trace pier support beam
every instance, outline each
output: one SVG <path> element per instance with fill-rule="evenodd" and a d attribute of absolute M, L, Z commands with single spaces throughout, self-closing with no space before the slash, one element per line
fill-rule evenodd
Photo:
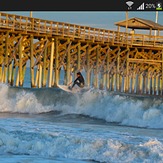
<path fill-rule="evenodd" d="M 67 48 L 67 52 L 66 61 L 66 85 L 69 85 L 70 81 L 71 65 L 71 55 L 70 50 L 71 42 L 69 42 L 69 44 Z"/>
<path fill-rule="evenodd" d="M 78 45 L 77 59 L 77 70 L 80 71 L 81 63 L 81 44 Z"/>
<path fill-rule="evenodd" d="M 54 86 L 57 86 L 59 83 L 59 60 L 58 59 L 59 55 L 58 52 L 59 54 L 58 50 L 58 46 L 59 42 L 57 37 L 55 40 L 55 79 Z"/>
<path fill-rule="evenodd" d="M 7 81 L 7 77 L 8 63 L 8 58 L 9 48 L 8 50 L 9 42 L 9 32 L 7 32 L 5 42 L 5 54 L 4 65 L 3 78 L 3 82 L 6 83 Z"/>
<path fill-rule="evenodd" d="M 86 50 L 86 84 L 89 88 L 90 86 L 90 71 L 91 73 L 90 68 L 90 49 L 89 51 L 90 47 L 88 46 Z"/>
<path fill-rule="evenodd" d="M 42 87 L 46 87 L 47 73 L 48 69 L 47 71 L 48 67 L 47 69 L 47 51 L 48 51 L 47 47 L 47 43 L 43 46 L 46 46 L 44 48 L 43 61 L 43 69 L 42 82 Z M 47 37 L 46 40 L 48 41 Z"/>
<path fill-rule="evenodd" d="M 18 47 L 19 51 L 19 73 L 18 71 L 19 77 L 19 86 L 23 86 L 23 74 L 22 61 L 23 54 L 22 53 L 22 40 L 21 40 Z M 21 37 L 22 37 L 22 36 L 21 35 Z M 20 39 L 21 39 L 21 38 L 20 37 Z"/>
<path fill-rule="evenodd" d="M 110 54 L 108 51 L 106 59 L 106 73 L 105 71 L 106 75 L 106 89 L 109 90 L 110 86 L 110 74 L 109 69 L 110 65 L 109 67 L 110 63 Z"/>
<path fill-rule="evenodd" d="M 30 76 L 31 86 L 32 88 L 35 87 L 37 86 L 34 84 L 34 61 L 33 48 L 33 35 L 31 35 L 30 42 Z"/>
<path fill-rule="evenodd" d="M 77 47 L 77 66 L 75 70 L 74 78 L 76 79 L 77 75 L 76 75 L 78 71 L 81 71 L 81 43 L 79 43 L 79 45 Z"/>
<path fill-rule="evenodd" d="M 125 83 L 126 83 L 125 86 L 125 91 L 126 93 L 129 92 L 129 55 L 130 51 L 128 47 L 127 57 L 126 62 L 126 76 L 125 80 L 126 78 Z"/>
<path fill-rule="evenodd" d="M 11 77 L 11 86 L 15 85 L 14 84 L 15 75 L 16 71 L 16 67 L 15 60 L 13 62 L 12 74 Z"/>
<path fill-rule="evenodd" d="M 11 86 L 11 82 L 12 72 L 12 61 L 11 61 L 8 66 L 8 82 Z"/>
<path fill-rule="evenodd" d="M 121 49 L 118 50 L 117 63 L 116 76 L 116 91 L 118 91 L 119 93 L 120 89 L 120 76 L 119 78 L 120 74 L 119 76 L 120 72 L 120 53 Z"/>
<path fill-rule="evenodd" d="M 38 83 L 38 87 L 41 88 L 42 84 L 42 65 L 40 64 L 38 65 L 39 69 L 38 67 L 39 72 L 38 76 L 39 74 Z"/>
<path fill-rule="evenodd" d="M 163 49 L 161 53 L 162 59 L 161 72 L 161 93 L 163 96 Z"/>
<path fill-rule="evenodd" d="M 50 61 L 50 66 L 49 79 L 49 87 L 53 86 L 52 85 L 52 79 L 53 67 L 53 63 L 54 57 L 53 59 L 54 53 L 54 39 L 52 39 L 51 48 Z"/>
<path fill-rule="evenodd" d="M 99 71 L 99 66 L 100 68 L 99 63 L 99 57 L 100 53 L 99 55 L 100 51 L 99 53 L 100 48 L 98 47 L 97 46 L 96 53 L 96 66 L 94 76 L 95 74 L 94 83 L 94 87 L 97 88 L 98 88 L 99 84 L 98 80 L 99 80 L 98 76 L 100 75 L 98 75 Z"/>

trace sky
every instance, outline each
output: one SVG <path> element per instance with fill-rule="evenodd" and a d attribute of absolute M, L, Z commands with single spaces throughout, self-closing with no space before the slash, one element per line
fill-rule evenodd
<path fill-rule="evenodd" d="M 84 12 L 86 11 L 78 12 L 74 11 L 70 12 L 70 11 L 65 12 L 61 11 L 32 11 L 32 15 L 33 17 L 43 19 L 56 21 L 63 22 L 79 24 L 83 25 L 98 26 L 103 27 L 105 28 L 114 26 L 114 23 L 125 19 L 126 17 L 126 12 L 110 11 L 103 12 L 101 11 L 93 11 L 95 12 L 90 11 Z M 128 12 L 128 18 L 134 17 L 138 17 L 148 19 L 155 21 L 155 13 L 154 11 L 148 12 L 140 12 L 132 11 Z M 30 11 L 23 11 L 17 12 L 19 11 L 11 12 L 7 11 L 7 13 L 10 13 L 19 15 L 28 16 L 30 15 Z M 161 21 L 161 17 L 163 16 L 163 12 L 159 12 L 159 20 L 157 21 Z"/>
<path fill-rule="evenodd" d="M 56 21 L 60 22 L 64 22 L 73 24 L 77 24 L 81 25 L 94 27 L 97 28 L 101 28 L 111 30 L 117 30 L 117 26 L 114 25 L 114 23 L 121 21 L 126 19 L 126 12 L 124 11 L 92 11 L 79 11 L 81 12 L 75 11 L 32 11 L 32 17 L 42 19 Z M 129 11 L 128 14 L 128 18 L 136 17 L 150 20 L 155 21 L 156 19 L 156 12 L 154 11 Z M 7 11 L 4 12 L 7 13 L 25 16 L 30 16 L 30 11 L 19 11 L 21 12 L 15 11 L 11 11 L 13 12 Z M 158 16 L 158 23 L 163 25 L 163 11 L 159 11 Z"/>

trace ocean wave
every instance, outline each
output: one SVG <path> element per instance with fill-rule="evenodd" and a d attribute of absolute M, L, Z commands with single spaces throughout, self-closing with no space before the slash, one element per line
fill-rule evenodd
<path fill-rule="evenodd" d="M 44 89 L 17 88 L 9 87 L 4 84 L 0 84 L 0 112 L 26 113 L 33 114 L 48 113 L 46 112 L 57 111 L 63 114 L 78 114 L 85 115 L 90 117 L 104 120 L 108 122 L 114 122 L 123 125 L 139 127 L 156 128 L 162 128 L 163 118 L 163 106 L 162 99 L 153 98 L 145 97 L 133 97 L 121 95 L 117 95 L 104 90 L 92 89 L 81 94 L 74 94 L 68 93 L 57 88 L 42 88 Z"/>
<path fill-rule="evenodd" d="M 29 121 L 25 120 L 25 124 L 21 121 L 20 128 L 16 130 L 12 129 L 6 131 L 0 128 L 1 133 L 0 138 L 0 154 L 3 155 L 8 155 L 8 154 L 21 156 L 25 155 L 32 156 L 36 156 L 40 158 L 54 159 L 55 158 L 63 158 L 79 160 L 93 160 L 99 162 L 142 162 L 146 159 L 146 162 L 163 162 L 162 152 L 163 144 L 161 140 L 149 138 L 143 135 L 143 137 L 139 137 L 132 135 L 126 135 L 119 132 L 119 134 L 113 132 L 109 133 L 105 131 L 101 132 L 93 132 L 93 130 L 88 132 L 83 130 L 84 129 L 77 130 L 73 128 L 64 126 L 64 127 L 53 124 L 47 124 L 46 131 L 44 125 L 38 122 L 33 125 L 33 121 L 31 125 Z M 135 143 L 129 143 L 133 141 Z"/>

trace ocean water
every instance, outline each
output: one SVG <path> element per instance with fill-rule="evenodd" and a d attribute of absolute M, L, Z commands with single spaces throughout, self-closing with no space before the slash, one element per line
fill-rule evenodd
<path fill-rule="evenodd" d="M 0 162 L 7 163 L 98 163 L 137 163 L 141 162 L 146 163 L 159 163 L 163 162 L 163 102 L 162 98 L 138 97 L 131 97 L 123 95 L 117 95 L 113 92 L 109 92 L 105 90 L 91 89 L 82 93 L 72 94 L 64 91 L 58 88 L 39 88 L 32 89 L 28 87 L 29 83 L 28 79 L 29 75 L 27 72 L 26 87 L 24 88 L 11 87 L 6 84 L 0 84 Z"/>

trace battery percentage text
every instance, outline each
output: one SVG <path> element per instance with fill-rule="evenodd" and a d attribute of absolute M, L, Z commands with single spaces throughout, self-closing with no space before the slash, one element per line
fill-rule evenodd
<path fill-rule="evenodd" d="M 155 9 L 156 7 L 156 5 L 152 3 L 146 3 L 145 6 L 146 9 Z"/>

